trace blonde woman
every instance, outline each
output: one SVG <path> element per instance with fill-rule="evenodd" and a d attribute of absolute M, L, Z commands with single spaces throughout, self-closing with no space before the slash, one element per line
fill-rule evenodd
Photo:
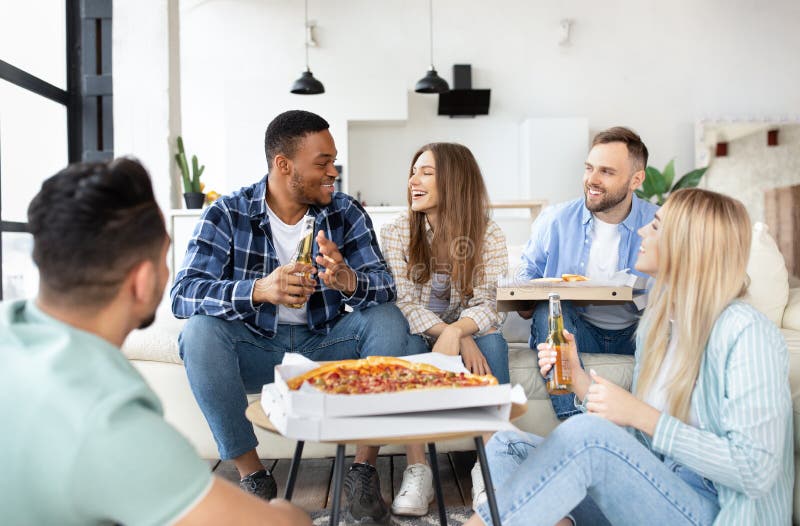
<path fill-rule="evenodd" d="M 754 308 L 738 300 L 746 288 L 751 229 L 748 217 L 740 201 L 698 188 L 674 192 L 652 222 L 638 231 L 643 240 L 635 268 L 656 278 L 638 333 L 633 394 L 594 374 L 580 369 L 574 344 L 570 353 L 575 392 L 588 414 L 576 416 L 559 425 L 547 439 L 510 433 L 497 434 L 489 443 L 489 461 L 496 486 L 500 519 L 504 526 L 556 523 L 572 509 L 577 524 L 601 524 L 606 519 L 613 524 L 666 524 L 775 525 L 791 523 L 793 477 L 791 400 L 788 379 L 788 353 L 779 329 Z M 553 364 L 552 351 L 542 344 L 539 348 L 539 368 L 545 374 Z M 491 524 L 488 507 L 482 505 L 467 525 Z"/>
<path fill-rule="evenodd" d="M 408 181 L 409 212 L 383 228 L 382 247 L 388 265 L 394 275 L 397 291 L 397 305 L 407 318 L 412 335 L 409 348 L 416 346 L 418 353 L 431 351 L 460 357 L 467 369 L 476 374 L 492 374 L 502 383 L 509 383 L 508 346 L 499 330 L 502 320 L 496 309 L 495 296 L 497 279 L 507 272 L 507 251 L 505 238 L 498 225 L 489 219 L 488 196 L 478 164 L 469 149 L 462 145 L 449 143 L 432 143 L 422 147 L 414 155 Z M 433 498 L 432 475 L 422 446 L 409 446 L 407 450 L 408 462 L 401 487 L 392 505 L 392 511 L 399 515 L 425 515 Z M 483 488 L 482 475 L 477 464 L 472 470 L 473 496 L 479 495 Z"/>

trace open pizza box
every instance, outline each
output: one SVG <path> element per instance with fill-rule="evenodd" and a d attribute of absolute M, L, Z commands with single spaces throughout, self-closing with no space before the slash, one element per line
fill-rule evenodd
<path fill-rule="evenodd" d="M 447 434 L 452 433 L 473 432 L 477 435 L 486 432 L 517 429 L 509 421 L 512 403 L 491 406 L 391 414 L 366 416 L 332 417 L 312 417 L 295 415 L 288 411 L 281 390 L 277 384 L 264 385 L 261 402 L 263 409 L 276 429 L 284 436 L 298 440 L 315 441 L 366 440 L 379 437 L 384 438 Z M 521 404 L 525 402 L 521 387 L 518 394 L 522 396 Z M 518 396 L 514 396 L 515 403 L 520 403 Z M 460 390 L 479 389 L 477 388 L 464 388 Z M 438 390 L 425 391 L 431 393 Z"/>
<path fill-rule="evenodd" d="M 425 389 L 373 394 L 327 394 L 307 384 L 296 390 L 291 390 L 286 383 L 290 379 L 316 368 L 321 365 L 294 353 L 287 353 L 282 364 L 275 367 L 274 386 L 280 398 L 279 402 L 288 415 L 295 417 L 332 418 L 423 412 L 504 405 L 512 403 L 512 388 L 510 384 L 473 387 Z M 417 355 L 401 357 L 405 360 L 431 364 L 441 369 L 456 372 L 467 372 L 458 356 L 451 357 L 436 353 L 426 353 Z M 264 386 L 265 393 L 268 386 Z M 265 396 L 262 392 L 262 401 Z"/>
<path fill-rule="evenodd" d="M 647 299 L 646 292 L 648 280 L 625 269 L 616 273 L 610 278 L 606 280 L 568 281 L 548 281 L 552 278 L 533 280 L 525 280 L 515 277 L 507 278 L 499 280 L 497 290 L 497 309 L 501 312 L 530 309 L 533 301 L 547 301 L 549 294 L 554 292 L 559 294 L 561 300 L 582 301 L 590 303 L 605 302 L 633 302 L 639 310 L 645 307 Z"/>

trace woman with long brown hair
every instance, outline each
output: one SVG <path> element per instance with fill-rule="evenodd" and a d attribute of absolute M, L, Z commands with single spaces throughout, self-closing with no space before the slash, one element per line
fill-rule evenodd
<path fill-rule="evenodd" d="M 708 190 L 686 189 L 673 193 L 651 223 L 639 229 L 642 242 L 635 268 L 656 278 L 638 332 L 632 394 L 580 366 L 572 336 L 568 334 L 573 389 L 589 414 L 576 415 L 560 425 L 545 439 L 522 433 L 498 433 L 489 441 L 488 454 L 502 525 L 553 525 L 574 508 L 577 524 L 583 524 L 579 515 L 598 507 L 602 514 L 584 516 L 586 524 L 662 524 L 787 525 L 791 523 L 794 467 L 792 413 L 786 344 L 776 326 L 757 310 L 739 300 L 746 290 L 751 231 L 749 216 L 739 201 Z M 540 372 L 547 373 L 554 362 L 552 349 L 539 345 Z M 492 524 L 487 508 L 482 505 L 467 525 Z"/>
<path fill-rule="evenodd" d="M 496 280 L 507 272 L 507 252 L 505 236 L 489 216 L 488 194 L 478 165 L 470 150 L 463 145 L 450 143 L 431 143 L 420 148 L 413 157 L 408 180 L 408 211 L 382 229 L 382 248 L 388 264 L 394 276 L 397 290 L 397 304 L 408 320 L 414 345 L 422 352 L 430 350 L 452 356 L 460 355 L 465 367 L 475 374 L 493 374 L 500 383 L 509 383 L 508 344 L 499 331 L 503 319 L 496 309 Z M 425 515 L 433 496 L 432 479 L 422 446 L 408 446 L 408 464 L 401 488 L 392 505 L 394 514 Z M 482 474 L 473 468 L 473 492 L 482 489 Z"/>

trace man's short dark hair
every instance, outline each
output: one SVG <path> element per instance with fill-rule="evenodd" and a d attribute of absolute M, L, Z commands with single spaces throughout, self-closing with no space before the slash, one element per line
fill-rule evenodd
<path fill-rule="evenodd" d="M 592 147 L 598 144 L 605 144 L 615 142 L 621 142 L 626 144 L 629 156 L 633 162 L 634 171 L 645 170 L 648 160 L 648 150 L 638 134 L 626 127 L 613 127 L 600 132 L 592 139 Z"/>
<path fill-rule="evenodd" d="M 274 118 L 267 128 L 265 135 L 265 151 L 269 167 L 271 171 L 274 157 L 278 154 L 282 154 L 289 158 L 293 158 L 302 139 L 308 134 L 320 132 L 329 128 L 328 122 L 320 116 L 310 112 L 301 110 L 291 110 L 283 113 Z"/>
<path fill-rule="evenodd" d="M 28 207 L 28 226 L 34 240 L 33 259 L 39 269 L 41 282 L 48 292 L 75 304 L 91 306 L 103 305 L 114 297 L 126 275 L 135 265 L 148 258 L 157 263 L 166 238 L 166 232 L 163 217 L 155 200 L 147 170 L 136 160 L 121 158 L 109 163 L 74 163 L 46 180 Z"/>

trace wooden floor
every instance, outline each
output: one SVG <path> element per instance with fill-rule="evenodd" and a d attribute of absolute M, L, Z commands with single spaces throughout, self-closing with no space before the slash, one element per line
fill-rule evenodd
<path fill-rule="evenodd" d="M 329 507 L 333 492 L 331 481 L 333 470 L 333 457 L 323 459 L 304 459 L 300 465 L 293 495 L 292 502 L 309 512 Z M 471 482 L 470 471 L 475 463 L 476 453 L 472 451 L 437 455 L 444 498 L 445 506 L 471 506 Z M 403 472 L 406 467 L 405 455 L 379 456 L 377 468 L 384 500 L 390 504 L 402 481 Z M 279 496 L 283 496 L 290 465 L 290 459 L 271 460 L 263 459 L 264 465 L 271 469 L 277 483 Z M 239 479 L 238 473 L 231 461 L 211 460 L 211 465 L 215 474 L 237 483 Z M 353 457 L 347 457 L 345 464 L 346 469 L 352 463 Z"/>

